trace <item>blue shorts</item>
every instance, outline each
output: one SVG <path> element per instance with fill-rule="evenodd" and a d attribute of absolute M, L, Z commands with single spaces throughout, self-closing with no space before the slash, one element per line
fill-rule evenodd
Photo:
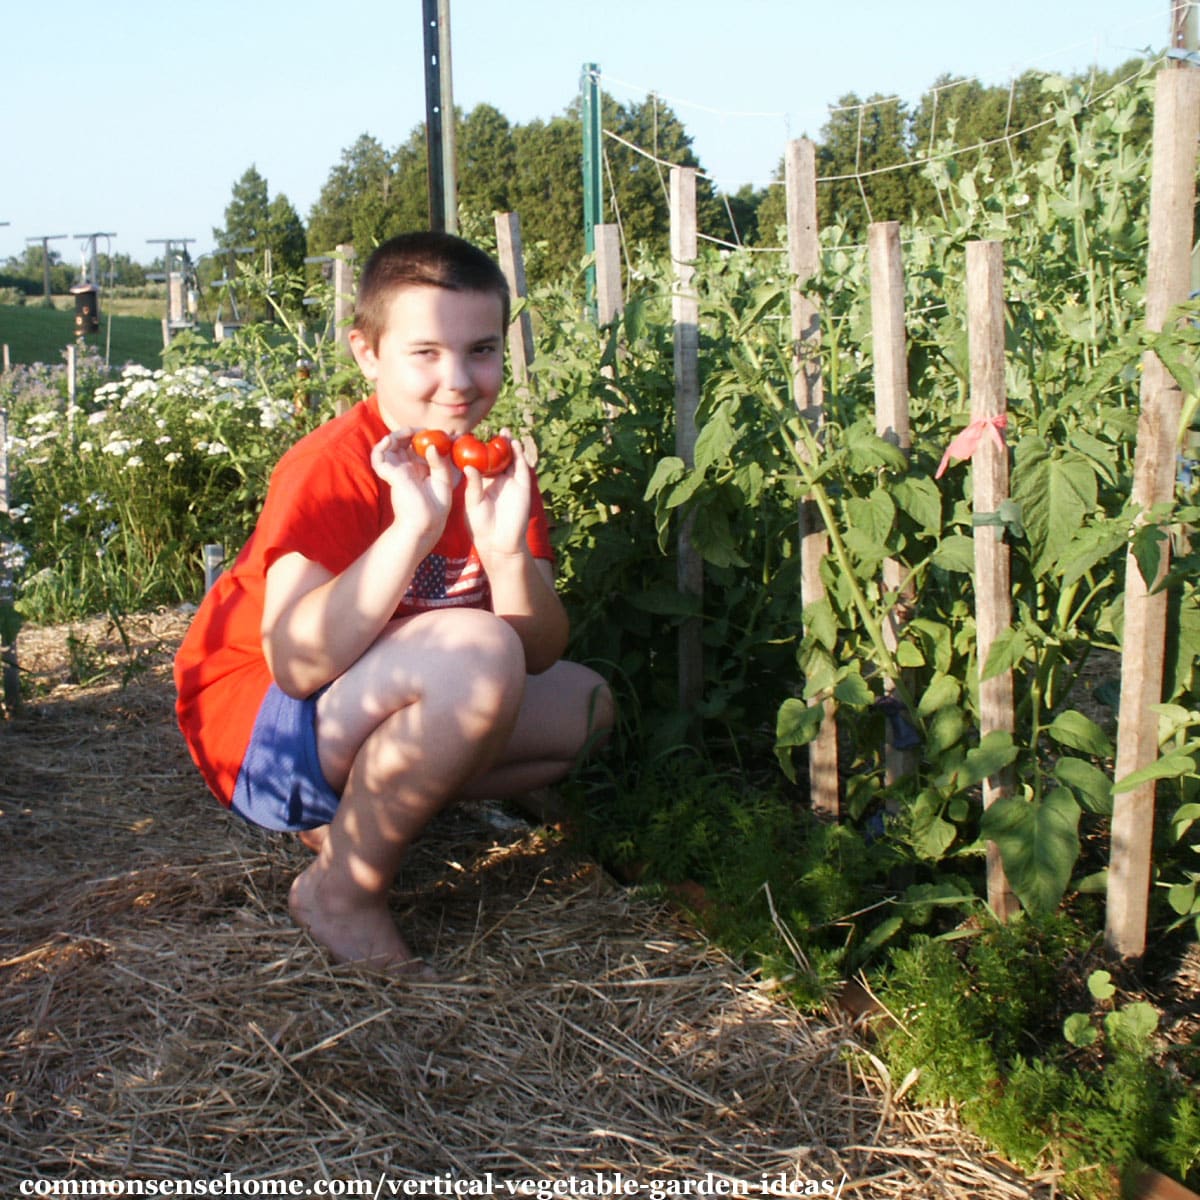
<path fill-rule="evenodd" d="M 319 762 L 316 734 L 316 707 L 321 691 L 299 701 L 287 695 L 272 682 L 262 702 L 237 780 L 231 804 L 232 811 L 251 823 L 267 829 L 294 832 L 315 828 L 331 821 L 341 799 L 325 779 Z"/>

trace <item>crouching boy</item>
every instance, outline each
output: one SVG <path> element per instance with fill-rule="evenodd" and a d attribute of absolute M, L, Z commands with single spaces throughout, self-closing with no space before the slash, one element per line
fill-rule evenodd
<path fill-rule="evenodd" d="M 563 778 L 588 743 L 612 724 L 612 699 L 602 679 L 588 668 L 562 659 L 569 625 L 553 584 L 547 522 L 535 478 L 516 441 L 508 467 L 486 479 L 474 465 L 461 470 L 433 444 L 420 456 L 410 443 L 419 430 L 441 430 L 451 439 L 470 432 L 488 415 L 501 388 L 510 296 L 503 274 L 487 254 L 451 235 L 418 232 L 388 240 L 371 255 L 362 273 L 350 347 L 374 394 L 295 444 L 277 464 L 255 529 L 236 561 L 207 595 L 176 657 L 177 716 L 192 754 L 210 788 L 224 805 L 258 826 L 298 833 L 317 854 L 290 887 L 290 913 L 336 958 L 396 974 L 426 973 L 387 912 L 388 889 L 409 845 L 434 814 L 453 797 L 505 797 Z"/>

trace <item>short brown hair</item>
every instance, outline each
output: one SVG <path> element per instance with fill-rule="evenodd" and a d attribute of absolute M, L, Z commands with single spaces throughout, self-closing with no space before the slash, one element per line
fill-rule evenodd
<path fill-rule="evenodd" d="M 359 279 L 354 326 L 376 351 L 386 324 L 388 307 L 394 294 L 403 287 L 433 286 L 457 291 L 495 294 L 502 301 L 502 330 L 506 331 L 510 320 L 511 298 L 507 281 L 497 263 L 483 250 L 455 235 L 434 231 L 421 231 L 397 235 L 380 244 L 368 258 Z"/>

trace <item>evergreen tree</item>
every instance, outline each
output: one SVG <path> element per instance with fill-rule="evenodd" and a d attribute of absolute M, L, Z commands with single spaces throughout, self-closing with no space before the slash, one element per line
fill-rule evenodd
<path fill-rule="evenodd" d="M 304 225 L 295 209 L 284 193 L 278 193 L 269 205 L 266 232 L 266 245 L 271 249 L 273 269 L 290 271 L 299 269 L 303 266 L 307 243 Z"/>
<path fill-rule="evenodd" d="M 551 279 L 578 267 L 584 252 L 581 155 L 582 129 L 578 116 L 564 115 L 545 122 L 539 119 L 513 129 L 515 167 L 510 194 L 511 208 L 520 215 L 528 276 L 531 281 Z"/>
<path fill-rule="evenodd" d="M 389 156 L 380 142 L 364 132 L 342 155 L 340 161 L 332 168 L 310 213 L 308 232 L 308 250 L 313 255 L 330 253 L 338 243 L 355 242 L 355 221 L 359 214 L 365 233 L 374 218 L 364 214 L 386 208 L 393 180 L 393 167 Z M 369 238 L 363 245 L 371 245 Z"/>
<path fill-rule="evenodd" d="M 822 228 L 836 223 L 844 225 L 853 237 L 863 235 L 871 221 L 906 220 L 911 216 L 911 187 L 918 168 L 888 169 L 909 161 L 907 111 L 902 101 L 874 94 L 864 102 L 852 93 L 842 97 L 832 109 L 817 148 L 816 167 L 818 178 L 823 181 L 818 187 L 818 221 Z"/>
<path fill-rule="evenodd" d="M 516 165 L 516 147 L 512 128 L 508 120 L 499 110 L 488 104 L 478 104 L 466 117 L 459 120 L 456 133 L 456 148 L 458 163 L 458 201 L 460 211 L 490 220 L 493 213 L 511 211 L 510 193 Z"/>
<path fill-rule="evenodd" d="M 268 189 L 267 181 L 252 164 L 234 184 L 231 199 L 225 210 L 225 228 L 213 228 L 213 237 L 219 249 L 230 249 L 241 246 L 254 246 L 260 250 L 265 247 L 270 221 Z"/>

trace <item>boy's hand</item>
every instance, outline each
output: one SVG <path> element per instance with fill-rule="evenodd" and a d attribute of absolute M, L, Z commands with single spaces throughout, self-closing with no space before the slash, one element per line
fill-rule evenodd
<path fill-rule="evenodd" d="M 424 540 L 431 539 L 435 543 L 444 528 L 451 506 L 454 486 L 452 466 L 448 457 L 440 456 L 432 447 L 427 450 L 424 462 L 419 461 L 409 448 L 414 430 L 405 429 L 391 432 L 372 449 L 371 464 L 379 478 L 389 486 L 393 513 L 396 521 L 416 530 Z"/>
<path fill-rule="evenodd" d="M 500 474 L 485 479 L 474 467 L 466 467 L 465 510 L 473 541 L 486 567 L 489 556 L 510 556 L 524 554 L 530 513 L 531 473 L 519 442 L 513 439 L 513 460 Z"/>

